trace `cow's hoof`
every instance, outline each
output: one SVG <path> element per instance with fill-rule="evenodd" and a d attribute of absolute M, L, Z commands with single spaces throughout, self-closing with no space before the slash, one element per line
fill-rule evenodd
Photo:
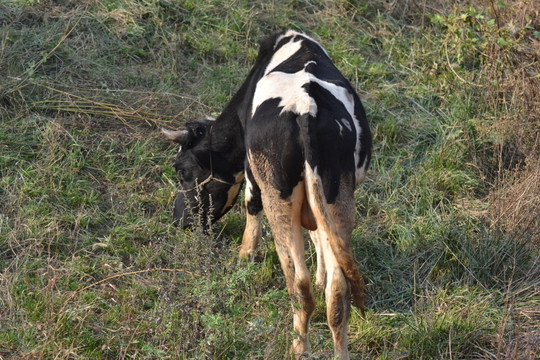
<path fill-rule="evenodd" d="M 239 253 L 239 258 L 243 261 L 255 261 L 255 258 L 256 252 L 252 250 L 247 250 L 241 249 Z"/>

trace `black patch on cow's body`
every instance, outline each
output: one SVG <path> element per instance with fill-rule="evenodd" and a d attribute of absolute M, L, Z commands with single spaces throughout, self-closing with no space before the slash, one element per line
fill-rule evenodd
<path fill-rule="evenodd" d="M 310 96 L 316 101 L 318 110 L 315 118 L 310 115 L 307 133 L 308 138 L 302 141 L 308 141 L 313 155 L 307 160 L 312 168 L 317 170 L 323 181 L 323 186 L 328 203 L 334 203 L 339 192 L 340 182 L 343 173 L 355 174 L 354 154 L 356 145 L 356 131 L 353 120 L 341 101 L 335 98 L 333 94 L 322 86 L 315 82 L 311 82 L 304 87 Z M 349 126 L 341 125 L 344 121 L 348 122 Z"/>
<path fill-rule="evenodd" d="M 271 178 L 267 180 L 280 192 L 280 196 L 284 199 L 291 195 L 293 189 L 301 179 L 304 159 L 300 142 L 299 128 L 296 120 L 297 114 L 288 111 L 282 112 L 283 108 L 279 106 L 281 99 L 268 99 L 258 107 L 249 124 L 247 133 L 246 144 L 249 150 L 253 154 L 257 154 L 257 159 L 262 159 L 275 170 L 271 172 Z"/>

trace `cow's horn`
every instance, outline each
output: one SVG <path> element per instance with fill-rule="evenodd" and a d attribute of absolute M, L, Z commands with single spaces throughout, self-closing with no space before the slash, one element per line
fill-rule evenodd
<path fill-rule="evenodd" d="M 189 141 L 189 131 L 184 129 L 185 130 L 174 130 L 176 131 L 165 129 L 166 128 L 161 128 L 162 133 L 164 134 L 166 138 L 170 140 L 178 143 L 182 145 L 186 145 Z"/>

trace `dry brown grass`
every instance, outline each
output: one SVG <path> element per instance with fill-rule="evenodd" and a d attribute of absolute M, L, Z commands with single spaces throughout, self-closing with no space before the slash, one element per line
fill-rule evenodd
<path fill-rule="evenodd" d="M 506 8 L 492 8 L 500 33 L 507 32 L 514 37 L 518 45 L 511 47 L 504 47 L 492 42 L 486 50 L 485 64 L 486 74 L 486 106 L 501 110 L 500 115 L 486 131 L 490 131 L 498 136 L 493 155 L 498 163 L 496 183 L 490 194 L 491 204 L 489 211 L 492 226 L 498 227 L 510 233 L 529 235 L 533 244 L 540 245 L 540 131 L 540 40 L 530 32 L 525 33 L 522 29 L 530 26 L 536 31 L 540 31 L 540 4 L 523 0 L 509 1 Z"/>
<path fill-rule="evenodd" d="M 523 170 L 511 175 L 497 187 L 491 194 L 491 204 L 489 212 L 492 225 L 510 233 L 529 236 L 532 243 L 536 246 L 540 246 L 540 161 L 538 158 L 534 159 L 530 155 Z"/>

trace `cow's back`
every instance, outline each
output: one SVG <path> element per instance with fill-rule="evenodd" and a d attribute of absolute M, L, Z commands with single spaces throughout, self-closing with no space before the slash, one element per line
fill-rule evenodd
<path fill-rule="evenodd" d="M 276 167 L 273 178 L 268 180 L 286 197 L 291 194 L 292 190 L 301 178 L 305 162 L 309 163 L 312 168 L 316 167 L 323 181 L 326 199 L 330 203 L 335 201 L 343 174 L 352 173 L 354 177 L 358 177 L 359 172 L 364 172 L 370 159 L 366 160 L 366 147 L 371 145 L 364 110 L 353 88 L 333 64 L 324 49 L 316 42 L 307 36 L 293 32 L 289 32 L 275 39 L 272 51 L 264 65 L 254 90 L 250 110 L 250 117 L 246 125 L 246 145 L 248 153 L 268 159 L 269 164 Z M 305 146 L 309 146 L 310 156 L 306 157 Z"/>

